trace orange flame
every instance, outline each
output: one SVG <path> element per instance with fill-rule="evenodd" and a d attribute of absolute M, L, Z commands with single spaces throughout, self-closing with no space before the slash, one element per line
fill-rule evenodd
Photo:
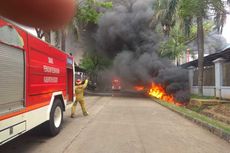
<path fill-rule="evenodd" d="M 165 89 L 160 85 L 158 84 L 152 83 L 151 88 L 152 89 L 150 89 L 148 94 L 153 97 L 164 100 L 165 101 L 172 103 L 177 104 L 177 103 L 173 96 L 166 93 Z"/>
<path fill-rule="evenodd" d="M 133 88 L 137 91 L 143 91 L 144 90 L 144 86 L 136 86 Z"/>

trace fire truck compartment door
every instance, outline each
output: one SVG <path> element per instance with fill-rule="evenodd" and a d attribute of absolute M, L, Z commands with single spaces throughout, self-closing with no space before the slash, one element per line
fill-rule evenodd
<path fill-rule="evenodd" d="M 25 82 L 24 84 L 25 78 L 25 68 L 24 55 L 24 51 L 20 49 L 1 43 L 0 44 L 0 115 L 15 111 L 24 107 L 24 89 Z"/>

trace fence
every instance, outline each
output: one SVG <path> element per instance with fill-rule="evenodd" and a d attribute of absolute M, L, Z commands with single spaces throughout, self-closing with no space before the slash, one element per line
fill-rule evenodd
<path fill-rule="evenodd" d="M 220 58 L 213 61 L 214 65 L 210 66 L 204 68 L 203 79 L 203 94 L 206 96 L 213 96 L 222 99 L 230 99 L 230 63 L 229 61 L 225 61 L 221 58 Z M 191 93 L 196 94 L 198 94 L 198 69 L 196 68 L 190 67 L 189 72 L 189 77 Z"/>
<path fill-rule="evenodd" d="M 205 67 L 203 73 L 203 85 L 206 86 L 215 86 L 215 69 L 214 64 L 213 66 Z M 193 86 L 198 86 L 198 69 L 196 69 L 194 70 L 193 81 Z"/>
<path fill-rule="evenodd" d="M 230 86 L 230 62 L 226 62 L 228 63 L 223 63 L 223 86 Z"/>

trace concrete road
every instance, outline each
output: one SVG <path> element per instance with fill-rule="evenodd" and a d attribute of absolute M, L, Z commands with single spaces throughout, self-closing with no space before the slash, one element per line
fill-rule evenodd
<path fill-rule="evenodd" d="M 87 105 L 90 116 L 86 117 L 83 117 L 78 106 L 78 113 L 77 118 L 73 119 L 69 118 L 70 112 L 67 112 L 64 119 L 64 125 L 60 134 L 53 138 L 49 138 L 39 135 L 39 133 L 32 131 L 1 147 L 0 152 L 7 153 L 230 153 L 230 144 L 202 128 L 187 120 L 173 112 L 148 99 L 136 98 L 108 97 L 87 97 Z"/>

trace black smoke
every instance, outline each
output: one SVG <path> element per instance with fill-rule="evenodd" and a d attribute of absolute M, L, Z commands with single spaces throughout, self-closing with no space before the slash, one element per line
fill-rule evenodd
<path fill-rule="evenodd" d="M 128 1 L 124 5 L 120 5 L 116 6 L 111 10 L 105 13 L 101 18 L 99 22 L 98 29 L 96 34 L 96 38 L 97 50 L 105 52 L 110 58 L 114 60 L 113 65 L 113 72 L 121 78 L 123 83 L 126 83 L 132 85 L 150 85 L 152 81 L 159 83 L 163 85 L 169 94 L 173 94 L 176 99 L 183 102 L 188 100 L 189 95 L 188 84 L 188 76 L 187 71 L 179 68 L 175 66 L 167 59 L 163 59 L 158 56 L 157 51 L 161 39 L 158 35 L 150 25 L 151 20 L 154 13 L 154 9 L 153 11 L 152 8 L 153 3 L 148 1 L 138 0 L 134 1 Z"/>

